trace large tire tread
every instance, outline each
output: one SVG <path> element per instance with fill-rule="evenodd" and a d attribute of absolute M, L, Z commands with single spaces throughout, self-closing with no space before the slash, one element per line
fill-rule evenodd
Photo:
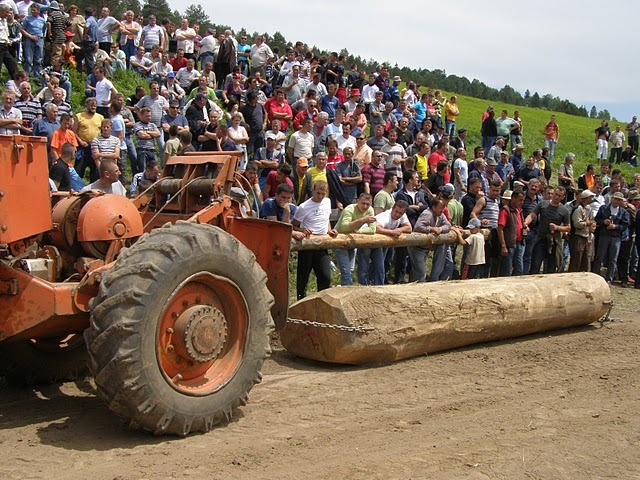
<path fill-rule="evenodd" d="M 206 432 L 221 422 L 230 421 L 235 407 L 246 404 L 249 390 L 261 380 L 260 370 L 264 359 L 270 351 L 269 334 L 273 327 L 270 311 L 274 299 L 266 287 L 266 275 L 251 252 L 235 238 L 216 227 L 179 221 L 176 225 L 168 224 L 145 235 L 131 247 L 123 251 L 113 268 L 104 274 L 98 294 L 94 300 L 90 326 L 85 332 L 90 358 L 89 366 L 94 375 L 98 391 L 112 411 L 129 422 L 131 428 L 161 434 L 187 435 L 192 432 Z M 228 262 L 236 267 L 223 267 L 218 275 L 229 274 L 244 293 L 251 314 L 245 357 L 239 371 L 226 386 L 206 398 L 215 396 L 217 408 L 195 413 L 180 402 L 193 402 L 192 397 L 178 398 L 163 398 L 156 385 L 149 381 L 145 368 L 152 359 L 145 358 L 141 350 L 145 330 L 142 319 L 149 305 L 167 300 L 157 298 L 156 293 L 165 281 L 177 272 L 176 267 L 193 256 L 214 255 L 220 259 L 235 259 Z M 157 320 L 146 318 L 147 323 Z"/>

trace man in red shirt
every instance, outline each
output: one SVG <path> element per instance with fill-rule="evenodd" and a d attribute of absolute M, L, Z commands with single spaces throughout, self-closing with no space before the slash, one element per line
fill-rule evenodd
<path fill-rule="evenodd" d="M 547 123 L 544 129 L 545 137 L 545 147 L 549 149 L 549 161 L 552 162 L 554 158 L 555 147 L 559 140 L 559 127 L 556 121 L 556 115 L 551 115 L 549 123 Z"/>
<path fill-rule="evenodd" d="M 523 233 L 524 227 L 524 217 L 521 209 L 525 196 L 522 190 L 517 189 L 513 192 L 506 190 L 501 199 L 509 201 L 499 212 L 497 233 L 501 248 L 501 253 L 500 276 L 518 276 L 523 274 L 523 259 L 525 246 Z"/>
<path fill-rule="evenodd" d="M 364 193 L 368 193 L 374 196 L 383 188 L 384 183 L 385 167 L 382 165 L 383 155 L 379 150 L 373 150 L 371 158 L 371 162 L 362 168 L 362 177 Z"/>
<path fill-rule="evenodd" d="M 446 140 L 442 139 L 437 143 L 437 148 L 428 158 L 429 176 L 437 172 L 437 166 L 440 161 L 447 161 L 446 152 L 447 152 L 448 144 Z M 450 173 L 447 171 L 444 176 L 444 183 L 450 183 Z"/>
<path fill-rule="evenodd" d="M 344 160 L 344 156 L 340 153 L 337 146 L 337 142 L 334 140 L 328 140 L 326 144 L 328 152 L 327 161 L 327 169 L 335 170 L 336 165 L 337 165 Z"/>
<path fill-rule="evenodd" d="M 277 196 L 276 195 L 276 190 L 279 185 L 285 183 L 293 188 L 293 183 L 289 177 L 292 173 L 292 169 L 290 165 L 284 162 L 276 171 L 271 171 L 267 176 L 264 191 L 264 197 L 265 199 Z"/>
<path fill-rule="evenodd" d="M 266 101 L 264 105 L 264 108 L 267 113 L 269 121 L 270 123 L 275 119 L 281 120 L 281 130 L 286 133 L 289 123 L 293 118 L 292 110 L 285 97 L 285 92 L 281 89 L 277 89 L 275 95 Z"/>
<path fill-rule="evenodd" d="M 182 49 L 178 49 L 177 52 L 176 57 L 175 57 L 169 61 L 169 63 L 172 67 L 174 72 L 178 72 L 181 68 L 185 68 L 187 65 L 187 60 L 184 56 L 184 50 Z"/>

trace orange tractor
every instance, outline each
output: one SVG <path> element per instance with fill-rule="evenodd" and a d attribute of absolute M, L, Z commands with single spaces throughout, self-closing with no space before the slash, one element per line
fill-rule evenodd
<path fill-rule="evenodd" d="M 94 376 L 98 393 L 115 413 L 126 420 L 131 427 L 157 434 L 185 434 L 208 431 L 214 425 L 231 417 L 234 408 L 245 403 L 252 386 L 261 380 L 261 366 L 269 350 L 269 334 L 275 322 L 281 326 L 286 320 L 288 297 L 288 260 L 292 227 L 281 223 L 247 218 L 238 199 L 230 195 L 239 158 L 235 153 L 224 152 L 175 157 L 167 161 L 160 179 L 134 199 L 92 191 L 84 193 L 50 193 L 45 138 L 0 135 L 0 375 L 11 380 L 34 383 L 74 379 L 88 366 Z"/>

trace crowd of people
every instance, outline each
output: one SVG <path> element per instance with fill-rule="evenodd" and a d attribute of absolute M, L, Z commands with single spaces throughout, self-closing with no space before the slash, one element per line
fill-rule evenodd
<path fill-rule="evenodd" d="M 2 95 L 0 134 L 23 134 L 47 137 L 52 189 L 67 190 L 99 189 L 109 193 L 134 196 L 157 181 L 166 158 L 192 151 L 241 151 L 243 157 L 236 176 L 246 214 L 293 224 L 295 238 L 318 234 L 358 233 L 396 236 L 414 231 L 449 236 L 456 242 L 432 246 L 342 250 L 299 251 L 297 297 L 304 297 L 311 271 L 315 273 L 319 290 L 330 285 L 332 267 L 339 269 L 342 286 L 352 284 L 357 265 L 357 282 L 364 285 L 406 282 L 592 270 L 624 285 L 631 281 L 640 289 L 640 276 L 636 272 L 639 227 L 640 175 L 628 184 L 615 164 L 637 165 L 638 118 L 611 131 L 605 121 L 595 130 L 596 161 L 575 179 L 573 153 L 554 165 L 555 148 L 561 132 L 555 116 L 537 133 L 528 135 L 527 144 L 541 144 L 525 156 L 523 120 L 518 112 L 497 114 L 491 105 L 480 118 L 481 138 L 467 139 L 468 131 L 460 125 L 458 100 L 410 81 L 405 84 L 384 65 L 369 73 L 345 64 L 345 57 L 336 53 L 318 57 L 301 42 L 283 52 L 269 46 L 261 35 L 252 38 L 205 29 L 182 18 L 180 25 L 127 11 L 119 20 L 111 16 L 107 6 L 96 12 L 59 2 L 0 1 L 0 60 L 11 76 Z M 72 68 L 86 74 L 84 109 L 74 112 L 70 105 Z M 126 69 L 136 72 L 141 83 L 129 97 L 118 91 L 111 79 L 115 72 Z M 31 92 L 31 81 L 43 87 L 36 95 Z M 555 172 L 558 186 L 549 184 Z"/>

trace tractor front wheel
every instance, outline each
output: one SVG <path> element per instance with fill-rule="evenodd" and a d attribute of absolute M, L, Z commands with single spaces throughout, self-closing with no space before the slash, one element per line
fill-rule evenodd
<path fill-rule="evenodd" d="M 269 333 L 273 326 L 270 311 L 273 299 L 266 286 L 266 276 L 249 250 L 235 238 L 217 227 L 180 222 L 154 230 L 121 253 L 114 267 L 104 275 L 98 295 L 94 301 L 89 329 L 85 333 L 93 373 L 100 394 L 115 413 L 127 420 L 132 428 L 163 434 L 187 435 L 191 432 L 206 432 L 219 422 L 229 420 L 235 407 L 246 403 L 250 389 L 261 380 L 260 369 L 269 350 Z"/>

